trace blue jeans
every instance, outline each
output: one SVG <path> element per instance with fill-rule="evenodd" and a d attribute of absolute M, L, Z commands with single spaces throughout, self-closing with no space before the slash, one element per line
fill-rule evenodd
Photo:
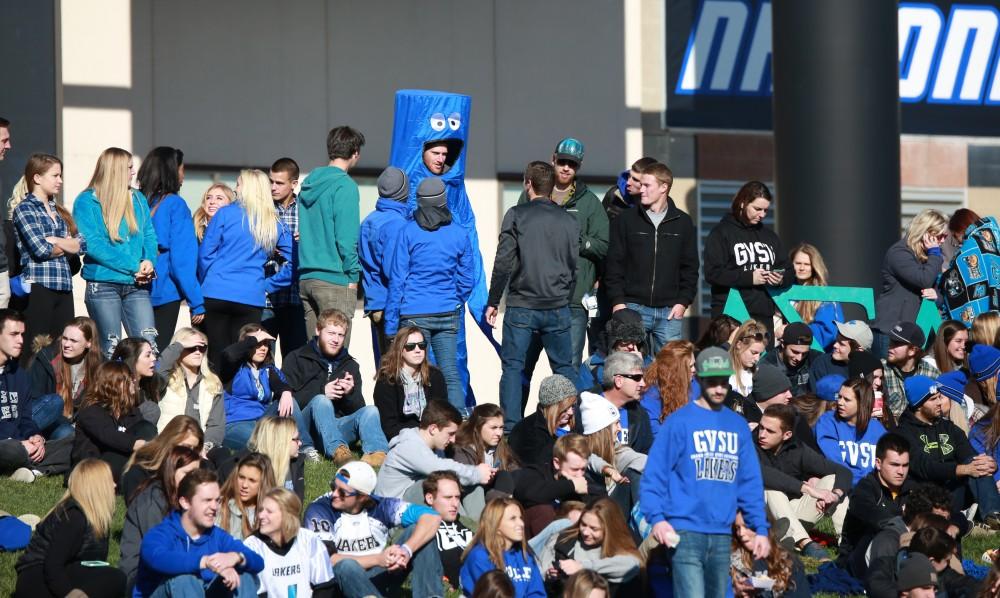
<path fill-rule="evenodd" d="M 405 578 L 405 572 L 389 572 L 380 566 L 366 570 L 354 559 L 343 559 L 333 566 L 335 584 L 345 597 L 380 596 L 387 594 L 398 594 Z M 431 540 L 414 554 L 408 569 L 410 576 L 413 597 L 442 596 L 444 592 L 442 583 L 443 571 L 436 540 Z M 411 537 L 414 527 L 407 527 L 396 543 L 401 544 Z"/>
<path fill-rule="evenodd" d="M 724 598 L 730 585 L 730 560 L 731 536 L 727 534 L 707 534 L 683 530 L 677 530 L 680 540 L 674 553 L 672 562 L 673 574 L 673 593 L 675 597 L 694 596 L 703 596 L 707 598 Z"/>
<path fill-rule="evenodd" d="M 348 447 L 355 442 L 360 441 L 364 453 L 388 452 L 388 442 L 381 427 L 379 412 L 375 406 L 365 406 L 350 415 L 337 417 L 331 400 L 323 395 L 316 395 L 302 412 L 307 429 L 317 431 L 319 438 L 311 437 L 310 442 L 316 446 L 321 446 L 326 455 L 332 457 L 340 445 Z"/>
<path fill-rule="evenodd" d="M 223 445 L 232 450 L 238 450 L 246 448 L 257 422 L 260 418 L 253 420 L 249 420 L 227 423 Z M 308 422 L 296 402 L 292 400 L 292 417 L 296 422 L 303 448 L 309 448 L 314 446 L 309 430 Z M 261 417 L 278 415 L 279 401 L 276 397 L 270 403 Z"/>
<path fill-rule="evenodd" d="M 108 359 L 119 341 L 123 323 L 128 337 L 143 337 L 157 350 L 157 331 L 148 288 L 125 284 L 101 282 L 87 282 L 85 296 L 85 304 L 91 317 L 97 323 L 102 349 Z"/>
<path fill-rule="evenodd" d="M 643 326 L 647 334 L 646 343 L 646 354 L 655 357 L 664 344 L 670 341 L 682 339 L 682 319 L 668 319 L 673 306 L 657 307 L 651 307 L 633 303 L 626 303 L 626 307 L 637 312 L 642 316 Z"/>
<path fill-rule="evenodd" d="M 257 594 L 258 583 L 255 575 L 245 572 L 239 575 L 239 587 L 235 590 L 229 590 L 222 582 L 221 577 L 216 577 L 211 582 L 205 583 L 199 576 L 192 574 L 186 574 L 173 577 L 164 581 L 150 594 L 150 598 L 179 598 L 200 597 L 213 598 L 218 597 L 255 598 Z"/>
<path fill-rule="evenodd" d="M 63 416 L 64 401 L 59 394 L 48 394 L 33 399 L 31 406 L 31 418 L 43 436 L 48 440 L 56 440 L 74 435 L 74 428 L 69 420 Z"/>
<path fill-rule="evenodd" d="M 459 372 L 457 361 L 457 355 L 458 313 L 449 315 L 401 318 L 401 326 L 414 326 L 419 328 L 433 351 L 432 355 L 434 362 L 441 371 L 446 381 L 449 402 L 463 414 L 467 413 L 464 390 Z"/>
<path fill-rule="evenodd" d="M 500 383 L 500 404 L 504 411 L 505 432 L 509 433 L 515 424 L 522 419 L 525 405 L 522 401 L 522 374 L 533 335 L 539 335 L 553 372 L 564 376 L 572 382 L 578 378 L 572 367 L 571 309 L 567 306 L 542 310 L 508 306 L 503 319 L 503 336 L 501 350 L 502 373 Z"/>

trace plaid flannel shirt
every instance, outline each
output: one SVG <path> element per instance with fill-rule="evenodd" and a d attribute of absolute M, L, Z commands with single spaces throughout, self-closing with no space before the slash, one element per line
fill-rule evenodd
<path fill-rule="evenodd" d="M 267 295 L 266 300 L 266 307 L 297 305 L 301 303 L 298 280 L 294 278 L 289 286 Z M 276 204 L 275 209 L 280 220 L 287 226 L 293 237 L 293 247 L 297 246 L 297 240 L 294 239 L 298 232 L 297 198 L 293 196 L 292 202 L 286 207 Z M 281 263 L 275 259 L 277 252 L 265 265 L 266 275 L 270 276 L 279 269 L 283 267 L 293 267 L 290 263 Z"/>
<path fill-rule="evenodd" d="M 897 419 L 906 409 L 908 405 L 904 386 L 905 378 L 901 369 L 895 366 L 888 364 L 887 360 L 883 359 L 883 396 L 885 404 Z M 940 371 L 935 365 L 926 359 L 919 359 L 913 375 L 921 375 L 936 379 L 940 376 Z"/>
<path fill-rule="evenodd" d="M 69 263 L 66 255 L 52 256 L 54 246 L 47 241 L 45 237 L 69 237 L 68 225 L 55 210 L 56 201 L 49 199 L 49 205 L 55 217 L 55 222 L 50 218 L 42 201 L 33 195 L 29 195 L 14 209 L 13 220 L 16 243 L 22 268 L 22 274 L 26 280 L 54 291 L 72 291 L 72 276 Z M 82 235 L 78 234 L 74 237 L 80 241 L 82 254 L 86 252 L 86 243 Z"/>

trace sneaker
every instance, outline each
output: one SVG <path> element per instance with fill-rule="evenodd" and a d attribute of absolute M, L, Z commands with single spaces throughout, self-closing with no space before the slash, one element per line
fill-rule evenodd
<path fill-rule="evenodd" d="M 386 453 L 382 451 L 376 451 L 378 452 L 369 453 L 362 456 L 361 461 L 370 465 L 371 467 L 376 469 L 381 467 L 384 462 L 386 457 Z"/>
<path fill-rule="evenodd" d="M 332 458 L 335 465 L 339 466 L 354 460 L 354 456 L 347 446 L 341 444 L 336 450 Z"/>
<path fill-rule="evenodd" d="M 1000 512 L 995 512 L 987 515 L 983 518 L 983 522 L 990 528 L 995 531 L 1000 531 Z"/>
<path fill-rule="evenodd" d="M 10 480 L 23 483 L 32 483 L 35 479 L 35 474 L 30 469 L 23 467 L 16 469 L 10 476 Z"/>
<path fill-rule="evenodd" d="M 314 462 L 318 462 L 322 461 L 322 457 L 315 447 L 305 447 L 307 448 L 300 449 L 300 453 L 307 459 Z"/>
<path fill-rule="evenodd" d="M 799 549 L 801 556 L 820 561 L 830 561 L 831 559 L 828 551 L 818 544 L 817 542 L 809 541 Z"/>

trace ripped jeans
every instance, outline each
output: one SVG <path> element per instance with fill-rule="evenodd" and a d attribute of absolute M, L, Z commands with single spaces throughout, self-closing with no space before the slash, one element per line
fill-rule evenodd
<path fill-rule="evenodd" d="M 91 318 L 96 322 L 103 352 L 106 358 L 110 357 L 120 339 L 123 323 L 128 337 L 141 337 L 149 341 L 156 352 L 157 331 L 148 286 L 103 282 L 88 282 L 86 286 L 85 303 Z"/>

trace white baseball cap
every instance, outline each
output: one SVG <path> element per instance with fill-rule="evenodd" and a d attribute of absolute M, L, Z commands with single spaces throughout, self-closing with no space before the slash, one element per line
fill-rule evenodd
<path fill-rule="evenodd" d="M 363 494 L 370 495 L 376 486 L 377 477 L 373 468 L 367 463 L 360 461 L 352 461 L 341 466 L 338 470 L 335 479 L 339 479 L 353 489 Z"/>

